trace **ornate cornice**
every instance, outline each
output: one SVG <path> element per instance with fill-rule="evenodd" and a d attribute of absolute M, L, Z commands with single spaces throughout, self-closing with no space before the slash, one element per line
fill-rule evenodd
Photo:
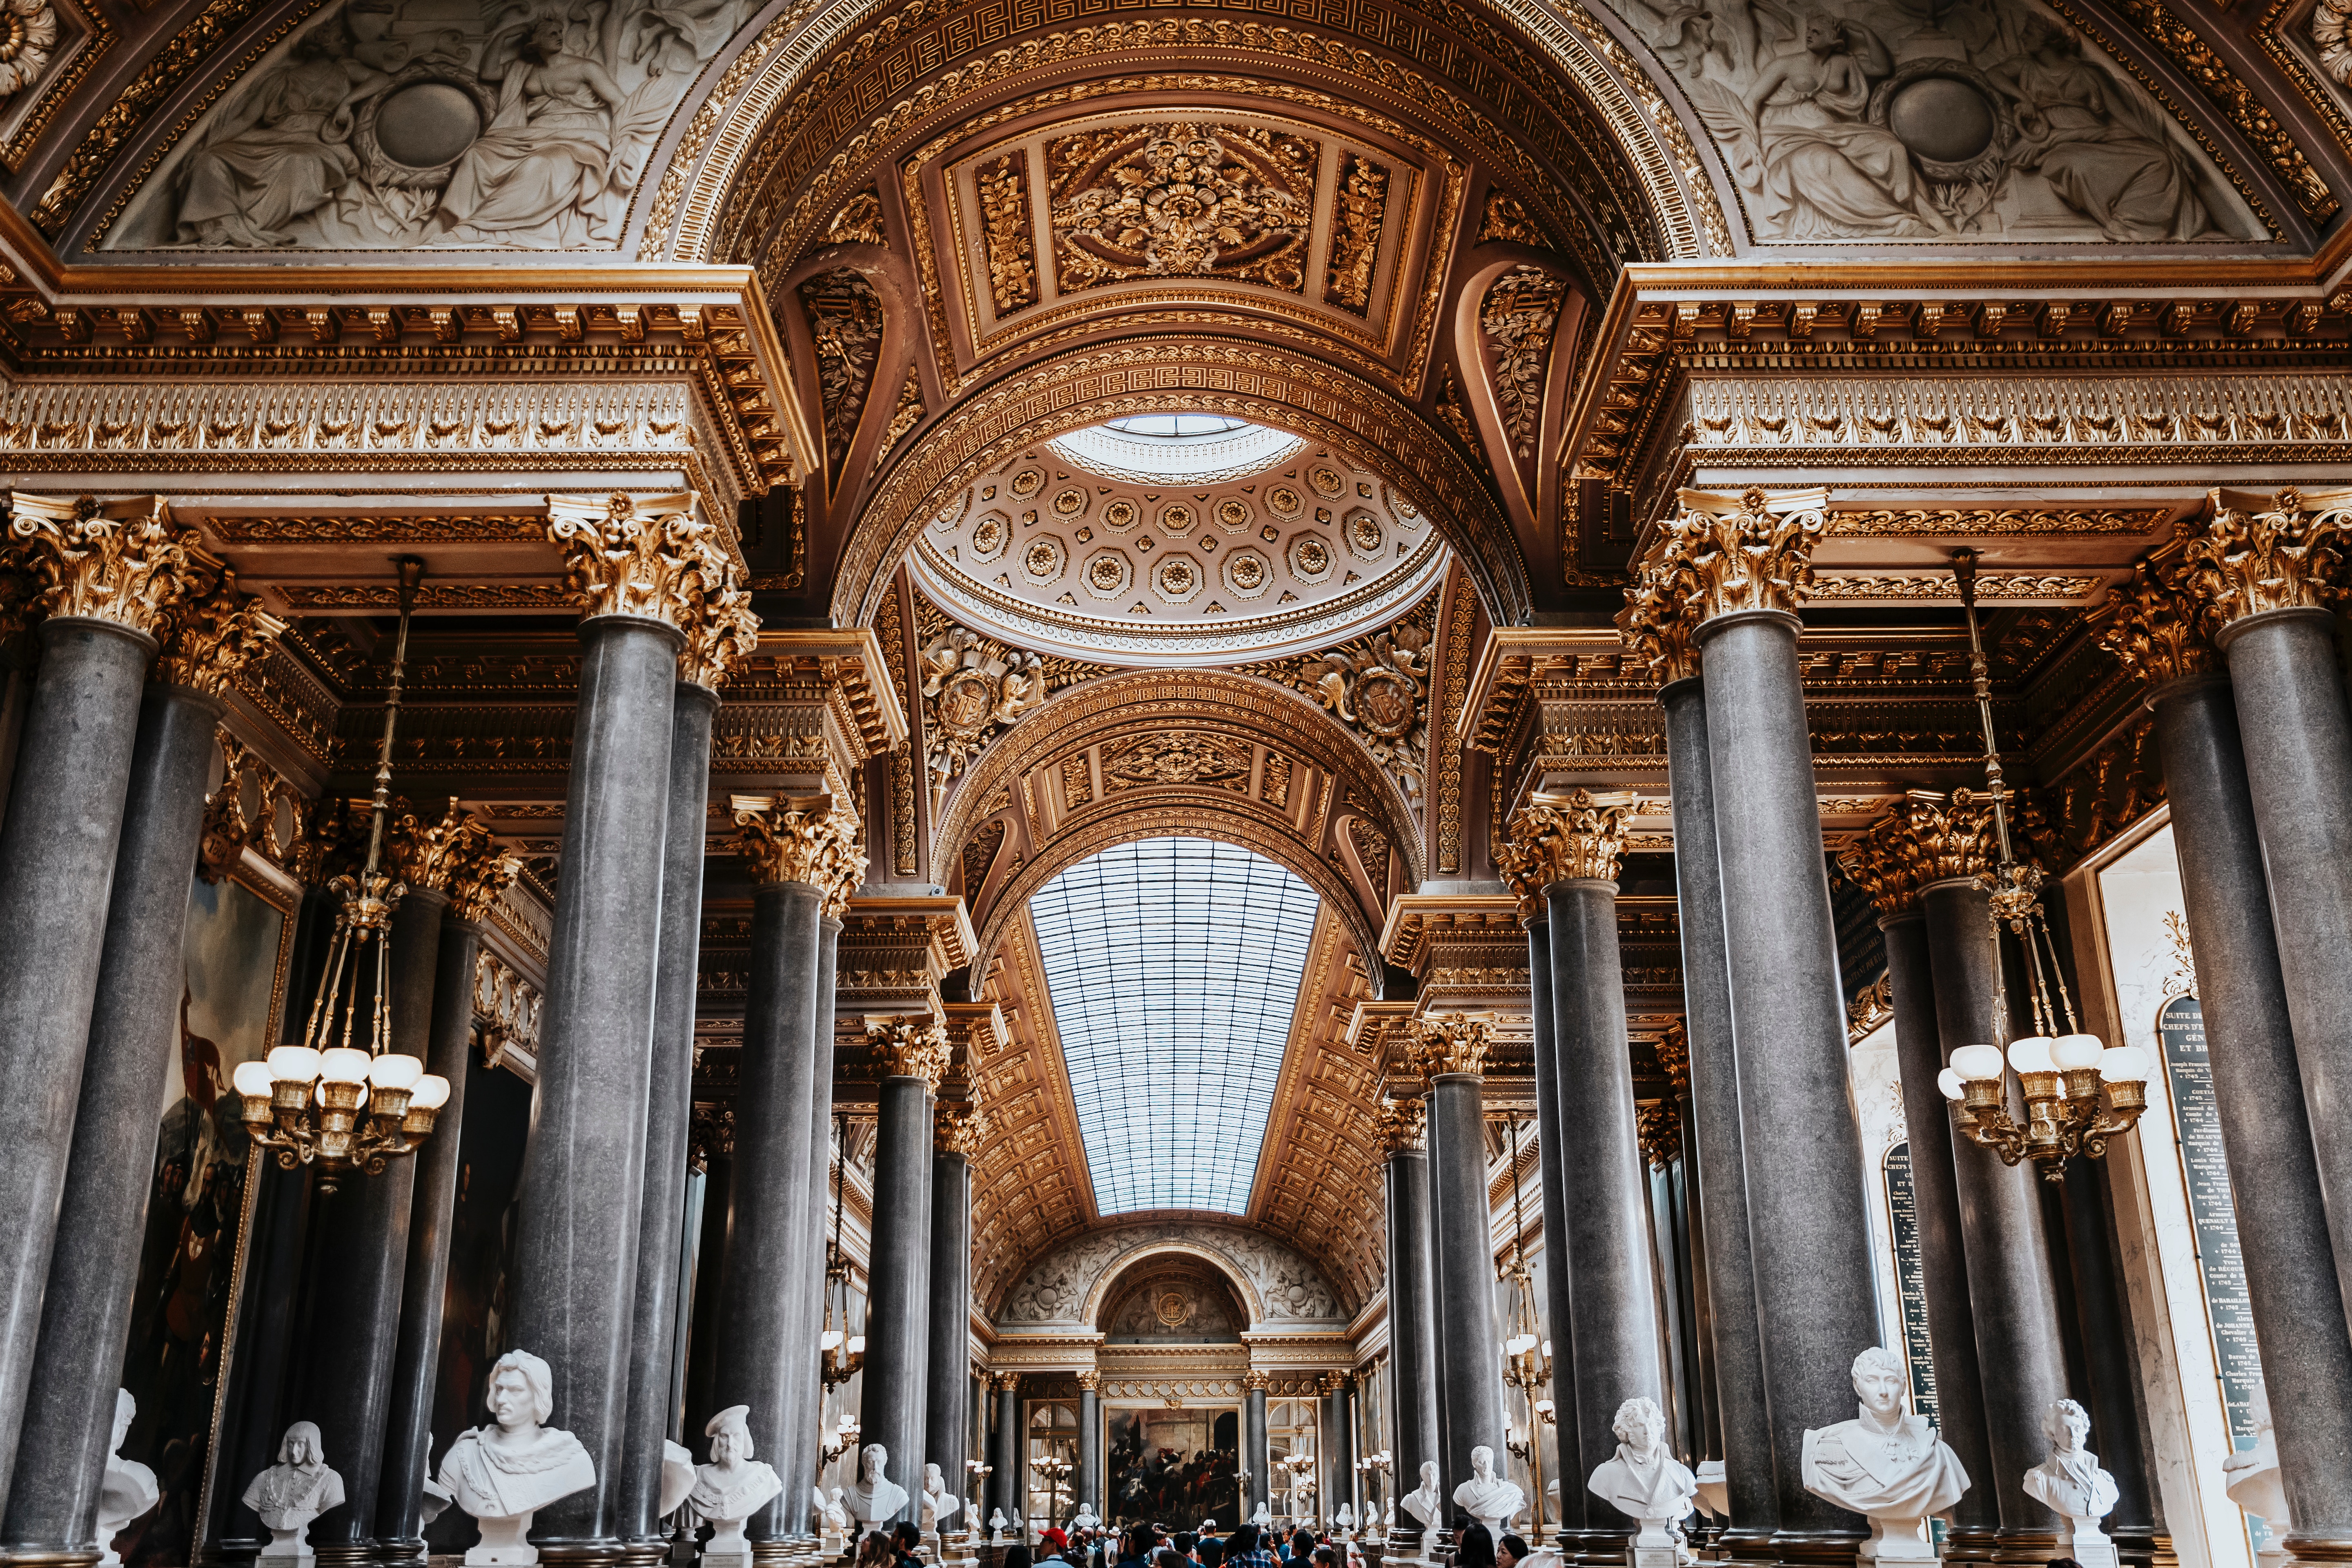
<path fill-rule="evenodd" d="M 2131 582 L 2110 591 L 2105 605 L 2108 617 L 2100 633 L 2100 641 L 2125 667 L 2154 688 L 2189 676 L 2215 672 L 2221 666 L 2220 656 L 2210 638 L 2221 622 L 2216 606 L 2179 582 L 2168 582 L 2153 564 L 2144 562 L 2136 565 Z"/>
<path fill-rule="evenodd" d="M 155 626 L 162 645 L 153 678 L 163 683 L 188 688 L 215 698 L 224 696 L 246 666 L 268 652 L 287 624 L 260 607 L 256 600 L 237 589 L 234 572 L 222 565 L 205 589 L 165 607 Z"/>
<path fill-rule="evenodd" d="M 934 1147 L 937 1153 L 961 1155 L 970 1160 L 978 1154 L 988 1126 L 986 1114 L 977 1106 L 940 1106 L 934 1115 Z"/>
<path fill-rule="evenodd" d="M 2222 489 L 2210 491 L 2212 521 L 2189 539 L 2184 559 L 2183 587 L 2207 604 L 2219 623 L 2225 624 L 2273 610 L 2330 606 L 2347 596 L 2343 579 L 2347 545 L 2352 543 L 2352 489 L 2306 492 L 2288 488 L 2278 492 L 2265 508 L 2260 494 Z"/>
<path fill-rule="evenodd" d="M 705 622 L 705 608 L 714 593 L 724 601 L 736 584 L 719 530 L 694 516 L 691 496 L 654 497 L 642 504 L 625 494 L 614 493 L 601 507 L 566 497 L 548 496 L 550 538 L 566 552 L 569 590 L 586 618 L 620 616 L 656 619 L 687 633 Z M 732 626 L 703 628 L 714 641 L 703 653 L 724 663 L 730 636 L 740 636 Z"/>
<path fill-rule="evenodd" d="M 923 1018 L 901 1016 L 869 1024 L 866 1033 L 873 1064 L 879 1076 L 922 1079 L 929 1092 L 935 1092 L 948 1064 L 949 1047 L 943 1029 Z"/>
<path fill-rule="evenodd" d="M 1419 1098 L 1383 1098 L 1374 1113 L 1384 1150 L 1391 1155 L 1425 1150 L 1426 1126 L 1426 1101 Z"/>
<path fill-rule="evenodd" d="M 203 591 L 220 566 L 196 546 L 194 530 L 175 528 L 168 505 L 156 495 L 104 504 L 87 495 L 72 501 L 16 491 L 8 497 L 10 554 L 37 580 L 37 610 L 49 616 L 96 619 L 156 637 L 166 630 L 165 614 L 178 603 Z"/>
<path fill-rule="evenodd" d="M 1490 1033 L 1492 1014 L 1453 1014 L 1429 1016 L 1416 1021 L 1416 1062 L 1424 1079 L 1444 1074 L 1481 1075 L 1492 1043 Z"/>
<path fill-rule="evenodd" d="M 1601 795 L 1581 788 L 1559 795 L 1539 795 L 1511 818 L 1506 855 L 1497 867 L 1522 898 L 1533 897 L 1555 882 L 1576 879 L 1614 881 L 1625 841 L 1625 816 L 1638 803 L 1630 796 Z"/>
<path fill-rule="evenodd" d="M 1914 790 L 1858 837 L 1837 861 L 1841 872 L 1868 895 L 1883 918 L 1906 913 L 1916 908 L 1918 890 L 1937 881 L 1977 877 L 1991 869 L 1996 858 L 1990 799 L 1974 792 L 1960 789 L 1948 797 L 1936 792 Z"/>
<path fill-rule="evenodd" d="M 829 914 L 835 897 L 843 900 L 862 877 L 866 858 L 856 849 L 856 818 L 831 795 L 779 801 L 770 796 L 739 795 L 731 799 L 738 850 L 750 866 L 754 882 L 764 887 L 789 881 L 809 884 L 826 895 Z"/>

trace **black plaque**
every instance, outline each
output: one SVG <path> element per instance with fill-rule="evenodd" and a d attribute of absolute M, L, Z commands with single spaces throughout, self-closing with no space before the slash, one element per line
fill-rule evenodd
<path fill-rule="evenodd" d="M 2162 1046 L 2200 1271 L 2233 1447 L 2252 1447 L 2254 1432 L 2251 1405 L 2263 1383 L 2249 1296 L 2199 998 L 2188 994 L 2168 1000 L 2158 1013 L 2158 1032 Z"/>
<path fill-rule="evenodd" d="M 1906 1141 L 1892 1146 L 1885 1157 L 1883 1170 L 1889 1215 L 1906 1353 L 1910 1371 L 1915 1408 L 1932 1423 L 1937 1419 L 1937 1394 L 1927 1318 L 1910 1151 Z"/>

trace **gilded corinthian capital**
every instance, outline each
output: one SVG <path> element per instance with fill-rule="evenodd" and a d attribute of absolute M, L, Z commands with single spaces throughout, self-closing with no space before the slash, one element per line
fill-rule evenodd
<path fill-rule="evenodd" d="M 14 491 L 9 498 L 11 552 L 37 579 L 38 609 L 48 616 L 95 619 L 160 637 L 166 610 L 214 583 L 221 566 L 196 546 L 194 531 L 174 527 L 168 506 L 156 496 L 104 505 L 87 496 L 72 501 Z"/>
<path fill-rule="evenodd" d="M 222 696 L 243 667 L 265 654 L 286 627 L 286 623 L 261 608 L 257 601 L 237 590 L 234 572 L 224 564 L 198 574 L 202 585 L 198 592 L 162 607 L 152 628 L 162 644 L 153 676 L 161 683 L 188 688 L 211 697 Z"/>
<path fill-rule="evenodd" d="M 2210 492 L 2212 520 L 2189 538 L 2182 586 L 2206 602 L 2223 624 L 2268 611 L 2330 605 L 2344 599 L 2347 546 L 2352 546 L 2352 489 L 2305 493 L 2289 488 L 2277 493 L 2267 507 L 2259 494 L 2221 489 Z"/>
<path fill-rule="evenodd" d="M 2168 582 L 2149 563 L 2137 564 L 2130 583 L 2110 591 L 2105 603 L 2106 617 L 2099 640 L 2127 668 L 2153 686 L 2218 669 L 2221 660 L 2210 638 L 2223 620 L 2213 602 L 2189 589 L 2185 583 Z"/>
<path fill-rule="evenodd" d="M 1426 1101 L 1419 1098 L 1397 1099 L 1384 1097 L 1376 1110 L 1377 1126 L 1383 1146 L 1389 1154 L 1417 1152 L 1425 1148 L 1426 1122 Z"/>
<path fill-rule="evenodd" d="M 862 875 L 866 859 L 854 847 L 858 820 L 831 795 L 779 800 L 770 796 L 732 796 L 733 816 L 738 827 L 738 850 L 751 865 L 753 880 L 762 886 L 789 881 L 807 883 L 826 895 L 829 909 L 835 895 L 845 900 L 845 878 L 852 888 Z"/>
<path fill-rule="evenodd" d="M 725 574 L 715 585 L 708 585 L 685 626 L 686 643 L 679 655 L 679 680 L 716 691 L 735 662 L 756 651 L 760 622 L 750 607 L 750 596 L 737 580 L 733 563 L 721 557 Z"/>
<path fill-rule="evenodd" d="M 1505 873 L 1522 898 L 1532 897 L 1555 882 L 1576 879 L 1615 880 L 1623 847 L 1625 816 L 1634 803 L 1630 796 L 1594 793 L 1581 788 L 1560 795 L 1539 794 L 1512 817 Z"/>
<path fill-rule="evenodd" d="M 1862 834 L 1838 858 L 1839 870 L 1869 896 L 1883 918 L 1905 913 L 1916 908 L 1918 890 L 1941 880 L 1982 878 L 1992 869 L 1998 859 L 1990 797 L 1963 789 L 1948 798 L 1939 793 L 1915 790 Z"/>
<path fill-rule="evenodd" d="M 1686 489 L 1680 492 L 1681 515 L 1666 529 L 1663 551 L 1651 570 L 1660 573 L 1659 605 L 1651 613 L 1663 617 L 1667 607 L 1679 602 L 1682 622 L 1692 627 L 1720 616 L 1760 609 L 1793 613 L 1812 580 L 1811 552 L 1825 530 L 1824 489 L 1773 494 L 1751 488 L 1736 498 Z M 1646 571 L 1636 589 L 1650 582 Z"/>
<path fill-rule="evenodd" d="M 939 1107 L 934 1115 L 934 1144 L 936 1152 L 962 1155 L 968 1160 L 975 1156 L 987 1130 L 987 1119 L 984 1111 L 975 1105 Z"/>
<path fill-rule="evenodd" d="M 1698 673 L 1698 652 L 1690 637 L 1696 624 L 1690 600 L 1696 584 L 1688 568 L 1677 559 L 1659 560 L 1643 568 L 1624 591 L 1628 607 L 1616 617 L 1623 647 L 1645 664 L 1652 678 L 1663 686 Z"/>
<path fill-rule="evenodd" d="M 439 821 L 429 824 L 405 811 L 394 822 L 390 847 L 396 873 L 408 887 L 441 892 L 450 900 L 451 913 L 462 921 L 478 921 L 485 918 L 499 894 L 514 881 L 520 869 L 520 857 L 497 844 L 487 823 L 452 797 Z"/>
<path fill-rule="evenodd" d="M 923 1018 L 901 1016 L 887 1019 L 867 1026 L 866 1038 L 876 1069 L 881 1076 L 919 1078 L 925 1081 L 927 1090 L 935 1093 L 948 1064 L 949 1047 L 943 1029 Z"/>
<path fill-rule="evenodd" d="M 1440 1074 L 1482 1075 L 1485 1062 L 1491 1047 L 1490 1027 L 1493 1016 L 1488 1014 L 1436 1015 L 1416 1021 L 1417 1041 L 1416 1060 L 1423 1077 L 1432 1079 Z"/>
<path fill-rule="evenodd" d="M 565 551 L 569 571 L 567 585 L 587 618 L 624 616 L 657 619 L 687 634 L 688 658 L 681 662 L 681 677 L 709 684 L 746 646 L 745 624 L 756 630 L 718 527 L 697 518 L 689 496 L 656 498 L 643 505 L 617 492 L 601 505 L 548 496 L 550 538 Z"/>

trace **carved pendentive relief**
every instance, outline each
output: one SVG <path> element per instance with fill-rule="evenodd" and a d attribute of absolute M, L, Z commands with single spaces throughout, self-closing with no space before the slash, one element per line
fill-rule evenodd
<path fill-rule="evenodd" d="M 1139 277 L 1212 276 L 1259 283 L 1293 292 L 1303 290 L 1319 153 L 1315 141 L 1264 129 L 1179 122 L 1092 131 L 1045 144 L 1057 286 L 1063 293 Z"/>
<path fill-rule="evenodd" d="M 1467 447 L 1470 458 L 1481 471 L 1492 475 L 1493 469 L 1476 433 L 1462 388 L 1452 366 L 1448 365 L 1442 373 L 1436 406 L 1436 412 L 1446 427 Z"/>
<path fill-rule="evenodd" d="M 1433 593 L 1401 621 L 1382 631 L 1360 637 L 1321 654 L 1240 667 L 1243 672 L 1265 676 L 1310 697 L 1348 726 L 1411 801 L 1418 802 L 1423 791 L 1428 752 L 1429 657 L 1438 598 Z"/>
<path fill-rule="evenodd" d="M 1292 759 L 1278 752 L 1268 752 L 1260 787 L 1260 798 L 1278 811 L 1287 812 L 1290 803 L 1292 773 Z"/>
<path fill-rule="evenodd" d="M 1215 734 L 1193 731 L 1177 731 L 1143 737 L 1107 754 L 1102 768 L 1108 792 L 1114 794 L 1129 789 L 1174 785 L 1209 785 L 1247 793 L 1252 761 L 1246 746 Z"/>
<path fill-rule="evenodd" d="M 1388 167 L 1352 149 L 1342 158 L 1333 211 L 1330 248 L 1325 287 L 1326 300 L 1360 315 L 1368 313 L 1391 176 Z"/>
<path fill-rule="evenodd" d="M 856 270 L 842 267 L 803 281 L 798 289 L 814 350 L 829 469 L 836 478 L 852 442 L 875 376 L 883 328 L 880 300 L 870 284 Z"/>
<path fill-rule="evenodd" d="M 939 810 L 950 785 L 971 761 L 1024 715 L 1044 705 L 1052 691 L 1107 672 L 1105 667 L 1027 651 L 959 626 L 919 594 L 917 598 L 917 626 L 923 646 L 920 657 L 926 759 L 934 812 Z"/>
<path fill-rule="evenodd" d="M 1968 7 L 1902 9 L 1859 0 L 1828 0 L 1811 10 L 1660 11 L 1633 0 L 1612 0 L 1696 106 L 1740 189 L 1756 238 L 1771 243 L 2008 240 L 2146 243 L 2265 238 L 2263 225 L 2171 115 L 2114 61 L 2036 0 L 1985 0 Z"/>
<path fill-rule="evenodd" d="M 1230 1288 L 1208 1265 L 1194 1263 L 1190 1268 L 1163 1269 L 1148 1261 L 1118 1282 L 1101 1327 L 1109 1343 L 1202 1343 L 1236 1342 L 1247 1321 L 1233 1300 Z"/>
<path fill-rule="evenodd" d="M 883 432 L 874 460 L 877 468 L 901 439 L 923 416 L 925 405 L 919 373 L 910 369 L 890 418 Z"/>
<path fill-rule="evenodd" d="M 1503 274 L 1489 288 L 1481 304 L 1480 323 L 1491 358 L 1496 395 L 1515 455 L 1523 461 L 1532 457 L 1540 425 L 1546 374 L 1565 295 L 1565 279 L 1538 267 L 1518 266 Z"/>
<path fill-rule="evenodd" d="M 1063 759 L 1060 767 L 1064 811 L 1067 813 L 1091 803 L 1094 795 L 1088 758 L 1082 752 Z"/>
<path fill-rule="evenodd" d="M 961 853 L 962 891 L 967 901 L 975 900 L 986 883 L 988 874 L 1006 837 L 1006 826 L 1001 820 L 990 820 L 980 825 Z"/>
<path fill-rule="evenodd" d="M 1015 149 L 981 166 L 974 174 L 982 223 L 982 241 L 994 311 L 999 318 L 1038 301 L 1037 283 L 1025 151 Z"/>

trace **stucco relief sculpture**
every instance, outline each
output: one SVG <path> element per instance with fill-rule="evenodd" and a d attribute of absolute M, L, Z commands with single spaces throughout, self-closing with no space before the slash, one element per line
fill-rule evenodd
<path fill-rule="evenodd" d="M 893 1521 L 909 1500 L 907 1489 L 887 1478 L 888 1452 L 883 1444 L 871 1444 L 861 1451 L 860 1482 L 849 1490 L 844 1503 L 852 1518 L 868 1527 Z"/>
<path fill-rule="evenodd" d="M 753 1459 L 753 1446 L 747 1422 L 749 1405 L 734 1405 L 719 1412 L 705 1426 L 710 1441 L 709 1463 L 699 1468 L 686 1500 L 694 1519 L 712 1524 L 715 1533 L 703 1548 L 703 1561 L 710 1568 L 749 1568 L 752 1552 L 742 1531 L 745 1522 L 783 1491 L 783 1482 L 771 1465 Z"/>
<path fill-rule="evenodd" d="M 2106 60 L 2086 54 L 2078 33 L 2029 0 L 1991 0 L 1945 8 L 1891 7 L 1848 0 L 1790 9 L 1740 0 L 1613 0 L 1684 87 L 1742 188 L 1758 238 L 1769 242 L 2004 238 L 2151 242 L 2257 237 L 2260 226 L 2160 107 Z"/>
<path fill-rule="evenodd" d="M 1494 1449 L 1481 1444 L 1471 1450 L 1473 1475 L 1454 1489 L 1453 1500 L 1456 1506 L 1496 1536 L 1500 1536 L 1526 1506 L 1525 1494 L 1517 1485 L 1496 1474 Z"/>
<path fill-rule="evenodd" d="M 106 249 L 612 248 L 615 245 L 653 143 L 697 72 L 736 32 L 747 0 L 631 0 L 556 13 L 490 1 L 425 12 L 349 0 L 295 33 L 192 129 L 180 150 L 132 200 Z"/>
<path fill-rule="evenodd" d="M 1696 1478 L 1664 1446 L 1665 1421 L 1660 1407 L 1652 1399 L 1638 1397 L 1622 1403 L 1612 1426 L 1620 1442 L 1612 1457 L 1596 1468 L 1587 1481 L 1591 1493 L 1641 1526 L 1633 1543 L 1635 1568 L 1667 1568 L 1688 1557 L 1677 1524 L 1692 1511 L 1697 1489 Z"/>
<path fill-rule="evenodd" d="M 128 1390 L 118 1389 L 117 1407 L 95 1521 L 97 1540 L 101 1552 L 99 1568 L 119 1568 L 121 1560 L 113 1544 L 115 1539 L 128 1525 L 157 1505 L 161 1493 L 153 1470 L 143 1464 L 121 1458 L 119 1451 L 135 1417 L 136 1402 Z"/>
<path fill-rule="evenodd" d="M 1097 1284 L 1132 1260 L 1173 1245 L 1194 1247 L 1224 1258 L 1258 1295 L 1267 1319 L 1332 1320 L 1343 1315 L 1336 1296 L 1315 1267 L 1293 1249 L 1258 1233 L 1207 1225 L 1165 1224 L 1093 1235 L 1033 1262 L 1006 1297 L 999 1320 L 1009 1322 L 1078 1322 Z"/>
<path fill-rule="evenodd" d="M 271 1563 L 306 1563 L 316 1560 L 306 1529 L 320 1514 L 345 1502 L 344 1486 L 339 1474 L 325 1464 L 320 1428 L 313 1422 L 297 1421 L 288 1427 L 278 1448 L 276 1463 L 255 1477 L 243 1493 L 242 1501 L 258 1516 L 271 1537 L 260 1554 L 263 1562 Z"/>
<path fill-rule="evenodd" d="M 444 1458 L 439 1477 L 459 1509 L 477 1519 L 481 1539 L 465 1556 L 469 1568 L 536 1564 L 539 1553 L 526 1537 L 536 1510 L 595 1483 L 594 1467 L 583 1446 L 571 1433 L 544 1426 L 552 1412 L 551 1373 L 546 1362 L 529 1352 L 509 1351 L 493 1366 L 486 1402 L 495 1423 L 460 1435 Z"/>
<path fill-rule="evenodd" d="M 2024 1474 L 2024 1492 L 2065 1521 L 2060 1550 L 2089 1568 L 2116 1568 L 2118 1559 L 2116 1545 L 2100 1527 L 2100 1521 L 2115 1508 L 2119 1495 L 2116 1482 L 2085 1447 L 2090 1423 L 2086 1410 L 2074 1399 L 2060 1399 L 2050 1405 L 2042 1417 L 2042 1430 L 2053 1446 L 2048 1458 Z"/>
<path fill-rule="evenodd" d="M 1853 1365 L 1853 1384 L 1861 1403 L 1857 1418 L 1805 1433 L 1801 1472 L 1804 1487 L 1815 1495 L 1867 1518 L 1871 1532 L 1858 1553 L 1867 1562 L 1929 1562 L 1936 1558 L 1928 1520 L 1949 1512 L 1971 1483 L 1955 1454 L 1925 1418 L 1907 1410 L 1907 1375 L 1898 1357 L 1875 1345 L 1860 1352 Z"/>

